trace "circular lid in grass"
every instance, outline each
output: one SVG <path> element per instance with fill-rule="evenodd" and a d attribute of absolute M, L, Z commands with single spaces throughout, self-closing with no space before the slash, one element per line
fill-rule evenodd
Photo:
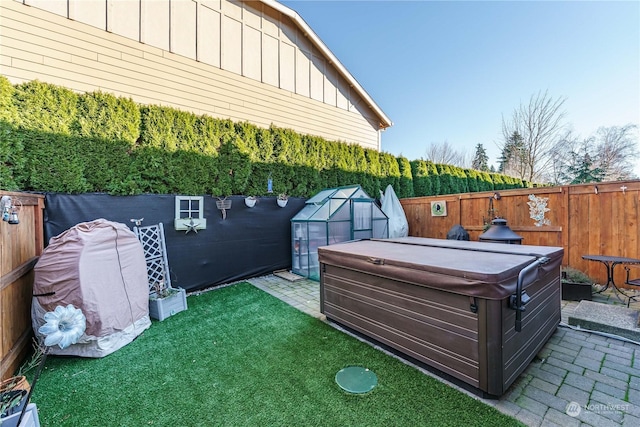
<path fill-rule="evenodd" d="M 337 372 L 335 379 L 336 383 L 344 390 L 349 393 L 358 394 L 366 393 L 372 390 L 377 384 L 377 377 L 375 373 L 366 368 L 359 366 L 350 366 L 344 368 Z"/>

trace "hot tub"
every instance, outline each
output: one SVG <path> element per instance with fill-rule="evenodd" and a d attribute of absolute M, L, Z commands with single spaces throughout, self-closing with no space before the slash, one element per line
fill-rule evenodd
<path fill-rule="evenodd" d="M 319 248 L 321 310 L 329 320 L 346 326 L 469 386 L 484 397 L 497 397 L 503 394 L 527 366 L 554 332 L 560 321 L 560 266 L 563 254 L 563 248 L 406 237 L 395 239 L 353 241 Z"/>

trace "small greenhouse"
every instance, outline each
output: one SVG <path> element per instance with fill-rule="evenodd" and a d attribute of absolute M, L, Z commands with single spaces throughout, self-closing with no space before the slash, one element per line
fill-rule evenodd
<path fill-rule="evenodd" d="M 292 272 L 299 275 L 315 280 L 319 280 L 319 266 L 317 250 L 319 246 L 324 246 L 351 240 L 371 238 L 388 238 L 388 218 L 367 193 L 358 185 L 323 190 L 305 202 L 305 207 L 291 219 L 292 235 Z"/>

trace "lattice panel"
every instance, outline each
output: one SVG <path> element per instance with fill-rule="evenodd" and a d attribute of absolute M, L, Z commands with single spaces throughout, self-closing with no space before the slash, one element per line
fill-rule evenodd
<path fill-rule="evenodd" d="M 143 247 L 145 258 L 146 259 L 162 257 L 163 243 L 162 239 L 160 237 L 160 228 L 157 226 L 138 227 L 136 234 L 141 242 Z"/>
<path fill-rule="evenodd" d="M 143 248 L 146 262 L 149 285 L 149 293 L 155 293 L 155 287 L 163 282 L 166 287 L 171 288 L 171 283 L 164 236 L 163 223 L 156 225 L 141 227 L 134 227 L 134 232 L 140 241 Z"/>
<path fill-rule="evenodd" d="M 163 283 L 165 279 L 164 263 L 162 258 L 157 258 L 153 259 L 147 259 L 147 270 L 149 285 L 149 289 L 150 293 L 154 291 L 154 287 Z"/>

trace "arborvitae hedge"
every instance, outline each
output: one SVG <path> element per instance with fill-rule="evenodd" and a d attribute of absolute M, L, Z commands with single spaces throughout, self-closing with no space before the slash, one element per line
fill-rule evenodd
<path fill-rule="evenodd" d="M 14 101 L 14 97 L 15 89 L 6 78 L 0 78 L 0 188 L 8 190 L 16 190 L 20 188 L 14 173 L 20 172 L 24 167 L 24 147 L 23 142 L 24 138 L 24 134 L 16 130 L 20 126 L 21 122 L 17 107 Z"/>
<path fill-rule="evenodd" d="M 358 183 L 374 198 L 391 183 L 399 198 L 519 187 L 527 184 L 519 180 L 501 175 L 484 173 L 420 160 L 412 161 L 352 144 L 326 140 L 273 126 L 265 130 L 247 122 L 238 123 L 159 106 L 139 106 L 131 100 L 100 92 L 77 94 L 65 88 L 36 81 L 12 86 L 6 78 L 0 76 L 0 189 L 74 193 L 103 192 L 120 195 L 147 193 L 172 194 L 207 194 L 220 197 L 234 194 L 267 195 L 267 179 L 272 179 L 274 193 L 286 193 L 293 196 L 309 197 L 322 189 Z"/>

